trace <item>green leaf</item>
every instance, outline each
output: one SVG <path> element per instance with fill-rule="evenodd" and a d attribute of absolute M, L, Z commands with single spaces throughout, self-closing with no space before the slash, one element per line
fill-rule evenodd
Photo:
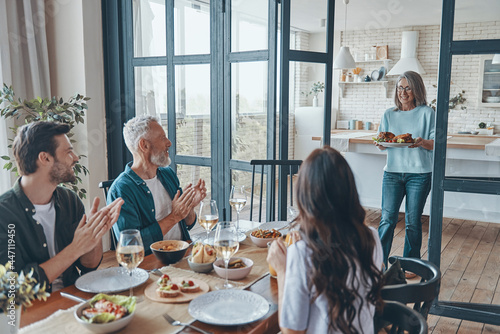
<path fill-rule="evenodd" d="M 13 165 L 12 162 L 10 162 L 6 163 L 3 167 L 3 169 L 9 170 L 11 169 Z"/>
<path fill-rule="evenodd" d="M 4 156 L 6 155 L 0 157 L 4 160 L 10 160 L 10 157 L 8 156 Z"/>

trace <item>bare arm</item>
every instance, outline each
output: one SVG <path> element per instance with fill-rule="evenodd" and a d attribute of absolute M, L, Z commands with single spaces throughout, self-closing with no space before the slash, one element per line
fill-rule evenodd
<path fill-rule="evenodd" d="M 277 274 L 278 292 L 278 319 L 281 319 L 281 315 L 283 302 L 286 268 L 286 261 L 287 251 L 286 246 L 282 239 L 283 238 L 277 238 L 272 244 L 270 249 L 268 253 L 267 260 L 269 263 L 275 270 Z M 280 326 L 281 332 L 285 334 L 302 334 L 306 331 L 298 331 L 290 329 Z"/>

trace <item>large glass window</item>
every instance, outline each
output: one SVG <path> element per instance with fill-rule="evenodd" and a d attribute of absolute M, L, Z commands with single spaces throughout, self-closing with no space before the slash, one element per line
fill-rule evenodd
<path fill-rule="evenodd" d="M 161 119 L 161 122 L 167 132 L 167 85 L 166 66 L 145 66 L 143 67 L 137 67 L 134 69 L 135 85 L 135 105 L 136 115 L 152 115 Z"/>
<path fill-rule="evenodd" d="M 202 54 L 210 54 L 210 21 L 209 10 L 210 5 L 209 1 L 204 2 L 192 0 L 175 0 L 174 20 L 175 30 L 175 55 Z"/>
<path fill-rule="evenodd" d="M 134 57 L 166 56 L 166 31 L 165 8 L 165 0 L 133 0 L 133 23 L 134 45 Z"/>
<path fill-rule="evenodd" d="M 251 1 L 245 0 L 233 0 L 231 3 L 231 52 L 238 52 L 256 50 L 263 50 L 268 48 L 268 0 L 255 0 Z"/>

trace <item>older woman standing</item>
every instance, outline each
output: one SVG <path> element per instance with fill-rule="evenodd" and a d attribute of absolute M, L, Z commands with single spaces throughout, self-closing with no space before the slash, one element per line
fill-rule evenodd
<path fill-rule="evenodd" d="M 432 152 L 434 145 L 435 117 L 434 110 L 427 106 L 426 91 L 422 78 L 417 72 L 408 71 L 399 76 L 396 86 L 394 99 L 396 106 L 385 111 L 380 123 L 379 132 L 391 132 L 396 135 L 410 133 L 415 139 L 414 144 L 408 147 L 397 148 L 397 147 L 387 149 L 387 162 L 384 171 L 382 193 L 382 215 L 378 230 L 384 253 L 384 262 L 386 266 L 394 235 L 394 229 L 397 223 L 399 210 L 403 199 L 406 195 L 405 212 L 405 240 L 403 256 L 408 257 L 420 258 L 420 252 L 422 240 L 422 229 L 421 218 L 424 206 L 431 187 L 432 157 Z M 407 271 L 406 278 L 411 278 L 416 275 Z M 374 143 L 381 151 L 387 148 Z"/>

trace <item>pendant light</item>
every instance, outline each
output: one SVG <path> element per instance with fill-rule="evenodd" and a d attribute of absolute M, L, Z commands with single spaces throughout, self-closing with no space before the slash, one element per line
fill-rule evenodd
<path fill-rule="evenodd" d="M 349 47 L 346 46 L 342 46 L 335 60 L 333 65 L 334 69 L 349 69 L 354 68 L 356 67 L 355 62 L 350 52 Z M 345 5 L 345 14 L 344 37 L 345 42 L 347 39 L 347 32 L 346 28 L 347 18 L 347 6 L 349 2 L 349 0 L 343 0 L 343 1 Z"/>
<path fill-rule="evenodd" d="M 492 64 L 500 64 L 500 54 L 495 54 L 492 60 Z"/>

